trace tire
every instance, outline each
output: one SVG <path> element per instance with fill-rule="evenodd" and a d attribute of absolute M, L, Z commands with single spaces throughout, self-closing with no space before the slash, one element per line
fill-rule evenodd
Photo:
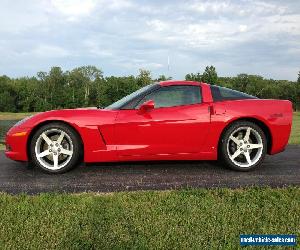
<path fill-rule="evenodd" d="M 38 129 L 34 134 L 31 140 L 30 145 L 30 154 L 31 162 L 42 170 L 47 173 L 55 174 L 62 173 L 66 172 L 77 166 L 78 163 L 81 158 L 82 146 L 80 138 L 74 129 L 67 125 L 63 123 L 58 122 L 54 122 L 45 125 Z"/>
<path fill-rule="evenodd" d="M 241 171 L 248 171 L 259 167 L 262 163 L 265 157 L 267 150 L 267 143 L 266 136 L 261 128 L 252 122 L 246 121 L 237 121 L 232 124 L 227 128 L 223 134 L 221 141 L 220 148 L 220 160 L 228 167 L 234 170 Z"/>

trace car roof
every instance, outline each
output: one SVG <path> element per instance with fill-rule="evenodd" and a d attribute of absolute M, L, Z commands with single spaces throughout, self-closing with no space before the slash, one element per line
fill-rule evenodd
<path fill-rule="evenodd" d="M 203 84 L 205 83 L 195 81 L 191 81 L 177 80 L 173 80 L 169 81 L 162 81 L 157 84 L 160 84 L 162 86 L 179 85 L 190 85 L 201 86 L 199 85 Z"/>

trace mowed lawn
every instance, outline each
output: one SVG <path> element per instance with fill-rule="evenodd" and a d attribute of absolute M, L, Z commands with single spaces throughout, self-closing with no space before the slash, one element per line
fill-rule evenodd
<path fill-rule="evenodd" d="M 290 137 L 289 144 L 300 144 L 300 112 L 294 112 L 293 116 L 293 120 L 291 136 Z"/>
<path fill-rule="evenodd" d="M 4 112 L 0 112 L 0 123 L 1 125 L 1 121 L 8 120 L 20 120 L 36 113 L 18 113 Z M 0 138 L 0 150 L 4 150 L 5 149 L 5 145 L 3 143 L 4 138 Z M 0 130 L 1 132 L 1 127 Z"/>
<path fill-rule="evenodd" d="M 0 120 L 19 120 L 34 114 L 36 113 L 18 113 L 4 112 L 0 112 Z"/>
<path fill-rule="evenodd" d="M 248 188 L 246 189 L 197 189 L 174 191 L 150 191 L 126 192 L 102 194 L 81 194 L 77 195 L 57 194 L 43 194 L 35 196 L 19 195 L 13 196 L 5 194 L 0 194 L 0 249 L 122 249 L 237 249 L 239 245 L 239 234 L 296 234 L 300 237 L 300 188 L 273 189 L 269 188 Z"/>

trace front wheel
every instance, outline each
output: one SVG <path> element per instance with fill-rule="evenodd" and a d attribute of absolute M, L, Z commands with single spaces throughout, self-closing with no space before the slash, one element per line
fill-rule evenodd
<path fill-rule="evenodd" d="M 48 173 L 62 173 L 67 171 L 71 169 L 76 166 L 80 158 L 81 146 L 79 138 L 76 132 L 70 127 L 62 123 L 50 123 L 39 128 L 33 136 L 30 145 L 30 149 L 31 159 L 33 163 L 44 171 Z"/>
<path fill-rule="evenodd" d="M 267 144 L 266 137 L 262 129 L 254 123 L 246 121 L 240 121 L 232 124 L 225 132 L 222 139 L 220 150 L 222 160 L 224 160 L 225 164 L 232 169 L 242 171 L 248 171 L 257 167 L 261 164 L 266 154 L 267 148 Z"/>

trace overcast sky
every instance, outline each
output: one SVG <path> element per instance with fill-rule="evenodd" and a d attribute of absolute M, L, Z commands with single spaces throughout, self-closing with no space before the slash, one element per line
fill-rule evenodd
<path fill-rule="evenodd" d="M 220 76 L 231 76 L 241 73 L 258 74 L 269 78 L 295 80 L 300 69 L 300 1 L 250 1 L 154 0 L 44 0 L 0 0 L 0 75 L 17 76 L 33 76 L 39 71 L 48 71 L 51 66 L 59 66 L 66 70 L 85 65 L 94 65 L 102 69 L 106 75 L 136 75 L 139 68 L 150 69 L 154 76 L 165 74 L 176 79 L 183 79 L 187 73 L 203 71 L 206 65 L 215 65 Z M 170 60 L 170 67 L 168 70 L 168 56 Z"/>

